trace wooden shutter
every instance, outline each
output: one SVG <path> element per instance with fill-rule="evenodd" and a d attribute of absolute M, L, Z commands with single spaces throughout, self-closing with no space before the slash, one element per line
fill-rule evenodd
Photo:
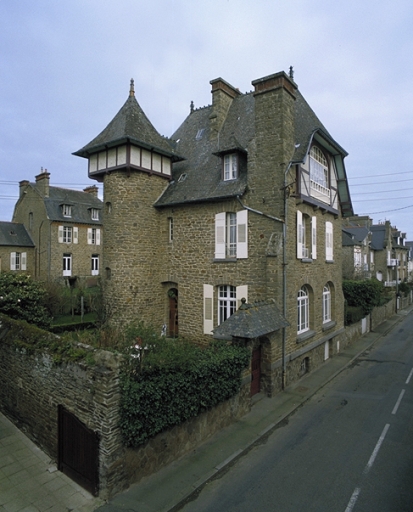
<path fill-rule="evenodd" d="M 203 314 L 204 334 L 213 334 L 213 326 L 214 328 L 213 319 L 213 285 L 203 284 L 203 299 L 204 303 Z"/>
<path fill-rule="evenodd" d="M 28 253 L 25 252 L 21 253 L 21 270 L 27 270 L 27 254 Z"/>
<path fill-rule="evenodd" d="M 333 259 L 333 227 L 331 222 L 326 222 L 326 260 L 328 261 L 332 261 Z"/>
<path fill-rule="evenodd" d="M 227 213 L 223 212 L 215 215 L 215 259 L 224 259 L 226 255 L 226 214 Z"/>
<path fill-rule="evenodd" d="M 245 298 L 246 302 L 248 302 L 248 285 L 243 285 L 236 287 L 236 293 L 237 309 L 240 307 L 242 298 Z"/>
<path fill-rule="evenodd" d="M 312 259 L 316 259 L 317 257 L 317 237 L 316 224 L 316 220 L 317 220 L 315 216 L 313 216 L 311 222 L 311 233 L 312 241 L 311 239 L 312 247 L 312 251 L 311 255 Z"/>
<path fill-rule="evenodd" d="M 58 241 L 59 243 L 63 243 L 63 226 L 58 226 Z"/>
<path fill-rule="evenodd" d="M 96 245 L 100 245 L 100 237 L 101 231 L 100 229 L 96 229 Z"/>
<path fill-rule="evenodd" d="M 76 245 L 78 242 L 78 227 L 73 227 L 73 241 Z"/>
<path fill-rule="evenodd" d="M 16 252 L 11 252 L 10 257 L 10 270 L 16 270 Z"/>
<path fill-rule="evenodd" d="M 87 242 L 90 246 L 92 243 L 92 228 L 87 228 Z"/>
<path fill-rule="evenodd" d="M 298 210 L 297 211 L 297 258 L 302 259 L 303 239 L 303 231 L 302 216 L 302 212 Z"/>
<path fill-rule="evenodd" d="M 248 258 L 248 210 L 242 210 L 237 213 L 237 258 Z"/>

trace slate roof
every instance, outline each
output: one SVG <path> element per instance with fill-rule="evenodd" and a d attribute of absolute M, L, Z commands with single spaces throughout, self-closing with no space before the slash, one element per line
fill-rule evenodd
<path fill-rule="evenodd" d="M 371 246 L 372 249 L 377 250 L 383 250 L 385 247 L 386 230 L 386 226 L 384 223 L 383 225 L 379 224 L 380 225 L 373 225 L 369 228 L 372 233 Z"/>
<path fill-rule="evenodd" d="M 343 245 L 361 245 L 367 237 L 369 233 L 369 229 L 365 227 L 361 226 L 353 227 L 347 227 L 342 229 L 343 233 Z"/>
<path fill-rule="evenodd" d="M 166 138 L 161 136 L 154 127 L 145 114 L 136 99 L 132 87 L 131 88 L 130 95 L 122 107 L 113 119 L 102 132 L 84 147 L 72 154 L 88 158 L 90 154 L 95 153 L 107 147 L 117 146 L 124 142 L 130 142 L 148 149 L 154 149 L 159 153 L 170 157 L 174 159 L 179 159 L 173 148 Z"/>
<path fill-rule="evenodd" d="M 250 304 L 243 303 L 237 311 L 224 322 L 214 329 L 214 337 L 219 338 L 230 339 L 233 337 L 252 339 L 269 334 L 290 325 L 288 321 L 283 316 L 276 305 L 274 299 L 269 301 Z"/>
<path fill-rule="evenodd" d="M 102 225 L 101 213 L 99 220 L 91 220 L 91 208 L 102 210 L 103 204 L 101 200 L 90 193 L 86 192 L 51 186 L 49 188 L 49 197 L 43 197 L 35 183 L 28 184 L 35 189 L 39 194 L 44 202 L 47 218 L 53 221 L 70 222 L 83 224 L 98 225 Z M 71 217 L 64 217 L 62 209 L 63 204 L 72 206 L 71 211 Z"/>
<path fill-rule="evenodd" d="M 30 247 L 34 247 L 33 241 L 31 237 L 23 224 L 17 223 L 0 221 L 0 246 Z"/>

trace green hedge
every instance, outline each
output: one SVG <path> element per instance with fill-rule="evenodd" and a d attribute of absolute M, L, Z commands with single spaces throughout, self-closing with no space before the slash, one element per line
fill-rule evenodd
<path fill-rule="evenodd" d="M 345 280 L 343 282 L 343 292 L 348 306 L 353 307 L 361 308 L 364 316 L 368 315 L 374 307 L 380 306 L 382 302 L 382 298 L 385 291 L 383 283 L 382 283 L 375 279 L 361 281 Z"/>
<path fill-rule="evenodd" d="M 121 426 L 125 444 L 135 448 L 162 431 L 177 425 L 209 408 L 232 397 L 239 391 L 241 383 L 241 372 L 248 365 L 250 357 L 249 352 L 246 348 L 217 342 L 204 349 L 181 341 L 166 340 L 159 344 L 155 342 L 152 346 L 141 350 L 143 357 L 135 358 L 132 364 L 123 374 L 121 381 L 122 398 L 121 403 Z"/>

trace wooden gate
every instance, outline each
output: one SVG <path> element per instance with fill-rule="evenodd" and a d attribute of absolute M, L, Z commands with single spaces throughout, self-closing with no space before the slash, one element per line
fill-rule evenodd
<path fill-rule="evenodd" d="M 260 388 L 261 366 L 261 346 L 252 351 L 251 372 L 251 396 L 252 396 L 260 392 Z"/>
<path fill-rule="evenodd" d="M 58 469 L 63 472 L 95 496 L 98 494 L 99 460 L 99 442 L 97 433 L 89 429 L 77 418 L 63 407 L 59 404 L 58 415 Z"/>

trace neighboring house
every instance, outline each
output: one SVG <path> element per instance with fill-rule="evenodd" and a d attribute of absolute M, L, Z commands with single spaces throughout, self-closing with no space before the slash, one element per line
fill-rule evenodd
<path fill-rule="evenodd" d="M 0 272 L 9 271 L 33 275 L 34 271 L 34 244 L 32 239 L 23 224 L 11 222 L 6 222 L 0 221 Z"/>
<path fill-rule="evenodd" d="M 269 394 L 316 366 L 339 349 L 340 336 L 344 330 L 344 309 L 342 289 L 341 232 L 342 216 L 353 215 L 344 164 L 346 153 L 323 126 L 304 99 L 291 76 L 281 72 L 252 82 L 255 91 L 244 94 L 220 78 L 212 81 L 212 105 L 198 109 L 191 107 L 189 115 L 169 140 L 159 135 L 136 101 L 132 81 L 128 99 L 107 127 L 92 141 L 74 154 L 89 159 L 89 177 L 104 183 L 104 215 L 105 237 L 102 275 L 105 305 L 112 324 L 120 326 L 134 320 L 143 320 L 170 335 L 180 334 L 197 342 L 208 342 L 215 337 L 245 340 L 253 352 L 254 379 Z M 241 321 L 226 322 L 236 311 Z"/>
<path fill-rule="evenodd" d="M 357 216 L 345 219 L 342 230 L 343 260 L 343 279 L 368 279 L 374 276 L 375 264 L 374 266 L 375 256 L 375 252 L 371 247 L 371 234 L 370 227 L 372 223 L 371 219 L 367 217 L 360 217 Z"/>
<path fill-rule="evenodd" d="M 407 265 L 408 261 L 409 247 L 405 245 L 405 239 L 406 235 L 390 225 L 390 221 L 386 221 L 370 227 L 372 234 L 371 246 L 375 251 L 376 259 L 375 266 L 377 279 L 384 282 L 385 286 L 396 286 L 396 282 L 400 282 L 406 280 L 408 276 L 408 270 Z"/>
<path fill-rule="evenodd" d="M 413 241 L 406 241 L 405 244 L 408 250 L 407 261 L 407 279 L 410 283 L 413 279 Z"/>
<path fill-rule="evenodd" d="M 97 186 L 89 187 L 83 191 L 79 191 L 50 186 L 50 173 L 44 171 L 35 177 L 35 184 L 25 180 L 20 182 L 20 196 L 16 204 L 12 221 L 24 224 L 35 245 L 35 260 L 34 277 L 43 281 L 57 280 L 64 281 L 73 285 L 79 278 L 87 284 L 94 284 L 100 272 L 101 249 L 103 240 L 102 219 L 102 202 L 97 198 Z"/>

